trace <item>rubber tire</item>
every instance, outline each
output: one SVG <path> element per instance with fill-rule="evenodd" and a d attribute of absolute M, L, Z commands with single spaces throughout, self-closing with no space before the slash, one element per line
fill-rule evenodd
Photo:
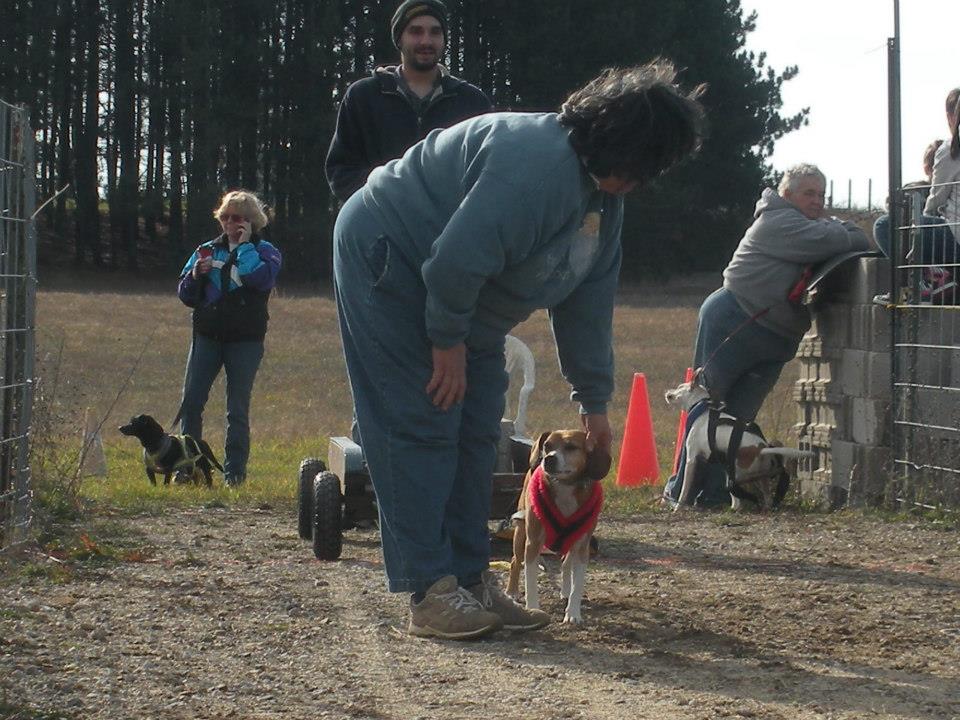
<path fill-rule="evenodd" d="M 312 538 L 314 555 L 321 560 L 335 560 L 339 558 L 342 550 L 342 498 L 339 478 L 333 473 L 325 470 L 316 476 L 313 487 L 313 517 Z"/>
<path fill-rule="evenodd" d="M 321 459 L 311 457 L 303 460 L 300 464 L 298 475 L 298 535 L 305 540 L 311 540 L 312 536 L 313 512 L 313 484 L 316 476 L 327 469 L 325 464 Z"/>

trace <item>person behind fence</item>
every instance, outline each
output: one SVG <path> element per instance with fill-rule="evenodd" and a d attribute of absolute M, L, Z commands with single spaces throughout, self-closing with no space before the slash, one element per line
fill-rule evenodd
<path fill-rule="evenodd" d="M 936 139 L 925 147 L 922 162 L 924 180 L 905 183 L 902 189 L 914 192 L 925 203 L 930 191 L 935 154 L 937 150 L 944 142 L 940 139 Z M 873 233 L 875 242 L 879 250 L 887 257 L 891 257 L 890 222 L 889 212 L 879 215 L 874 224 Z M 940 218 L 925 216 L 918 223 L 924 227 L 942 225 L 943 221 Z M 889 210 L 889 197 L 885 203 Z M 923 230 L 920 232 L 934 232 Z"/>
<path fill-rule="evenodd" d="M 952 232 L 945 218 L 939 215 L 927 214 L 930 203 L 929 198 L 934 188 L 949 190 L 951 185 L 936 185 L 933 176 L 935 158 L 940 148 L 945 146 L 944 141 L 937 139 L 926 147 L 923 157 L 924 181 L 904 183 L 903 190 L 912 195 L 914 204 L 920 203 L 924 210 L 910 221 L 917 228 L 908 235 L 907 251 L 901 251 L 904 263 L 925 265 L 921 286 L 921 297 L 925 298 L 949 288 L 954 269 L 944 269 L 939 265 L 954 263 L 960 254 L 955 238 L 956 232 Z M 891 258 L 892 246 L 889 213 L 885 213 L 875 220 L 873 230 L 874 238 L 879 251 Z"/>
<path fill-rule="evenodd" d="M 397 7 L 391 22 L 391 36 L 402 57 L 399 65 L 375 68 L 371 76 L 357 81 L 348 88 L 339 107 L 335 131 L 326 158 L 325 171 L 331 189 L 341 204 L 362 186 L 374 168 L 401 156 L 409 147 L 435 129 L 446 127 L 491 109 L 490 101 L 479 88 L 449 74 L 440 63 L 447 37 L 448 19 L 446 6 L 438 0 L 406 0 Z"/>
<path fill-rule="evenodd" d="M 249 410 L 254 380 L 263 356 L 268 319 L 268 300 L 281 266 L 281 254 L 277 248 L 258 234 L 269 223 L 264 206 L 257 196 L 245 189 L 225 193 L 214 213 L 223 231 L 217 237 L 200 245 L 186 262 L 179 280 L 178 295 L 182 302 L 193 309 L 193 334 L 186 367 L 181 406 L 181 432 L 197 439 L 202 437 L 202 415 L 212 384 L 222 367 L 226 375 L 226 421 L 224 475 L 225 484 L 234 488 L 245 481 L 250 445 Z"/>
<path fill-rule="evenodd" d="M 527 610 L 507 597 L 490 571 L 488 523 L 497 445 L 507 383 L 504 354 L 505 335 L 538 308 L 549 308 L 562 372 L 569 383 L 591 446 L 609 450 L 613 437 L 606 410 L 613 388 L 612 314 L 621 258 L 622 195 L 654 178 L 699 148 L 704 120 L 698 89 L 686 94 L 679 89 L 672 64 L 663 60 L 636 67 L 608 70 L 569 96 L 559 113 L 491 113 L 430 134 L 399 159 L 373 171 L 363 189 L 350 198 L 339 213 L 334 232 L 335 289 L 344 352 L 367 462 L 377 497 L 388 590 L 411 593 L 409 632 L 415 635 L 462 639 L 483 636 L 502 627 L 519 630 L 541 627 L 550 619 L 543 611 Z"/>
<path fill-rule="evenodd" d="M 946 101 L 946 117 L 951 137 L 939 147 L 935 153 L 932 171 L 931 190 L 924 207 L 924 214 L 930 215 L 934 214 L 944 219 L 951 237 L 944 240 L 953 247 L 953 258 L 947 262 L 957 262 L 957 240 L 960 236 L 960 168 L 960 88 L 955 88 L 949 92 Z"/>
<path fill-rule="evenodd" d="M 713 401 L 725 404 L 725 411 L 746 422 L 753 421 L 784 367 L 795 355 L 801 338 L 810 326 L 809 313 L 795 290 L 812 265 L 848 251 L 869 249 L 871 245 L 865 233 L 853 223 L 824 217 L 825 176 L 814 164 L 800 164 L 786 170 L 777 190 L 765 188 L 755 206 L 754 221 L 744 234 L 723 274 L 723 285 L 701 303 L 692 365 L 700 370 L 700 381 L 709 391 Z M 726 488 L 726 473 L 723 464 L 712 464 L 702 474 L 695 503 L 702 505 L 730 504 L 730 496 Z M 675 504 L 680 494 L 682 473 L 677 473 L 668 480 L 663 491 L 668 504 Z M 682 457 L 678 466 L 682 469 L 685 461 Z"/>

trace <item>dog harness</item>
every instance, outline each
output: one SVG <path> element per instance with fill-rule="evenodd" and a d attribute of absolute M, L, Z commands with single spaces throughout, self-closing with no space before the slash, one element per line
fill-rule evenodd
<path fill-rule="evenodd" d="M 529 487 L 529 498 L 531 508 L 544 527 L 546 535 L 545 546 L 559 555 L 565 555 L 576 541 L 585 535 L 597 520 L 603 503 L 603 490 L 600 482 L 594 482 L 592 491 L 586 502 L 575 512 L 568 516 L 563 514 L 550 496 L 543 467 L 537 466 L 531 476 Z"/>
<path fill-rule="evenodd" d="M 759 426 L 754 422 L 747 422 L 729 415 L 722 416 L 722 406 L 708 405 L 708 426 L 707 431 L 710 454 L 708 462 L 725 464 L 727 474 L 727 489 L 734 497 L 760 504 L 760 499 L 753 493 L 746 490 L 736 483 L 736 462 L 744 432 L 748 432 L 757 436 L 766 444 L 766 440 Z M 778 483 L 773 505 L 777 506 L 785 495 L 789 482 L 789 476 L 781 466 L 778 473 Z M 719 448 L 716 438 L 717 429 L 723 426 L 732 428 L 727 448 Z"/>
<path fill-rule="evenodd" d="M 723 416 L 721 406 L 709 405 L 708 410 L 708 426 L 707 431 L 710 454 L 708 462 L 725 464 L 727 474 L 727 489 L 733 496 L 759 504 L 760 500 L 755 494 L 745 490 L 736 484 L 736 463 L 744 432 L 749 432 L 756 435 L 766 442 L 760 428 L 753 422 L 747 422 L 729 415 Z M 716 434 L 719 427 L 730 427 L 731 431 L 729 441 L 726 448 L 720 448 L 717 443 Z"/>
<path fill-rule="evenodd" d="M 147 459 L 155 470 L 164 473 L 171 473 L 183 470 L 193 471 L 197 461 L 202 455 L 197 444 L 190 435 L 168 435 L 164 440 L 159 450 L 155 453 L 145 453 Z M 179 445 L 179 460 L 168 468 L 166 464 L 169 454 L 173 448 L 175 442 Z"/>

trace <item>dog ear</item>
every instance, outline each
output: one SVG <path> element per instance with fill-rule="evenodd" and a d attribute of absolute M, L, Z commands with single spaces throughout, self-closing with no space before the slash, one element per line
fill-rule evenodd
<path fill-rule="evenodd" d="M 736 463 L 738 467 L 744 469 L 750 467 L 761 453 L 761 448 L 754 446 L 741 446 L 738 451 Z"/>
<path fill-rule="evenodd" d="M 543 446 L 550 434 L 549 430 L 541 433 L 532 446 L 529 461 L 529 469 L 534 469 L 540 463 L 542 458 Z"/>
<path fill-rule="evenodd" d="M 609 472 L 612 463 L 612 459 L 610 455 L 606 450 L 600 449 L 595 449 L 587 454 L 586 475 L 593 480 L 602 480 Z"/>

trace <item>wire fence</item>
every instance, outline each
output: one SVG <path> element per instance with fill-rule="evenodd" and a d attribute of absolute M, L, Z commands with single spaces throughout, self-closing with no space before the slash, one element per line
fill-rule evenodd
<path fill-rule="evenodd" d="M 32 215 L 35 205 L 34 139 L 26 109 L 0 101 L 0 374 L 0 514 L 0 550 L 8 549 L 24 541 L 31 517 L 31 491 L 29 457 L 29 444 L 33 396 L 34 348 L 34 319 L 36 288 L 36 235 Z"/>
<path fill-rule="evenodd" d="M 898 503 L 936 508 L 960 508 L 960 291 L 956 282 L 960 271 L 960 222 L 960 182 L 940 185 L 924 185 L 903 189 L 901 220 L 896 226 L 891 257 L 897 259 L 893 280 L 893 386 L 892 429 L 894 458 L 891 499 Z"/>

